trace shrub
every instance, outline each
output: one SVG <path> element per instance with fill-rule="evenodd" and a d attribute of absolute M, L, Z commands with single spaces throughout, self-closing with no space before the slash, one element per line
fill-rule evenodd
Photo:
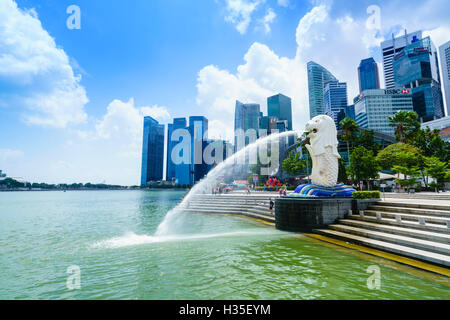
<path fill-rule="evenodd" d="M 353 193 L 353 198 L 356 199 L 378 199 L 382 196 L 381 195 L 380 191 L 358 191 Z"/>

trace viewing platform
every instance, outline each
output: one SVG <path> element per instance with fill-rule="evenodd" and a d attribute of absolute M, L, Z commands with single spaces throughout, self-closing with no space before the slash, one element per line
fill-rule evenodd
<path fill-rule="evenodd" d="M 186 205 L 183 209 L 184 212 L 214 214 L 220 214 L 239 215 L 258 220 L 271 224 L 275 224 L 274 209 L 272 213 L 269 208 L 270 198 L 279 197 L 279 194 L 275 192 L 254 192 L 250 194 L 247 194 L 243 192 L 234 192 L 227 194 L 205 194 L 193 195 Z"/>
<path fill-rule="evenodd" d="M 354 244 L 407 258 L 416 259 L 436 266 L 440 273 L 450 276 L 450 236 L 450 201 L 442 195 L 436 195 L 435 198 L 439 197 L 439 201 L 427 198 L 423 200 L 419 194 L 390 197 L 386 193 L 386 199 L 370 205 L 366 210 L 350 210 L 342 217 L 336 219 L 323 228 L 315 229 L 306 235 L 320 240 L 334 242 L 330 239 L 336 239 L 342 244 Z M 242 216 L 275 226 L 275 207 L 272 211 L 268 208 L 270 199 L 274 200 L 281 197 L 278 192 L 253 192 L 249 194 L 240 191 L 227 194 L 207 194 L 193 195 L 182 210 L 186 212 L 212 214 L 225 214 Z M 422 267 L 427 270 L 434 271 L 433 267 Z M 301 210 L 297 214 L 302 215 Z M 397 259 L 400 263 L 402 259 Z"/>

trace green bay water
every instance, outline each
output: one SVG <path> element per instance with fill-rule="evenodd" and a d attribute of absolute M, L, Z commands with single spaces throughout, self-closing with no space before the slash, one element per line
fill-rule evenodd
<path fill-rule="evenodd" d="M 184 195 L 183 191 L 60 191 L 54 192 L 0 192 L 0 299 L 449 299 L 450 292 L 446 278 L 419 271 L 389 261 L 311 240 L 294 234 L 281 232 L 257 222 L 234 216 L 190 214 L 180 215 L 173 235 L 154 238 L 154 232 L 168 211 L 176 205 Z M 69 290 L 65 283 L 71 274 L 66 272 L 69 266 L 79 266 L 81 273 L 81 289 Z M 372 274 L 367 272 L 368 267 L 376 265 L 381 269 L 381 289 L 375 290 L 368 289 L 367 280 Z"/>

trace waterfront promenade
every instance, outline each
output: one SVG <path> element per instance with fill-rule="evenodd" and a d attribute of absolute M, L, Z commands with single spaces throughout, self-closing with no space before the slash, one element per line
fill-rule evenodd
<path fill-rule="evenodd" d="M 351 248 L 430 271 L 450 276 L 450 211 L 450 193 L 429 193 L 403 194 L 385 193 L 379 202 L 368 207 L 367 210 L 350 212 L 344 219 L 340 219 L 326 228 L 314 230 L 309 236 L 324 241 Z M 210 194 L 194 195 L 183 210 L 194 213 L 239 215 L 271 225 L 275 224 L 275 210 L 269 210 L 269 199 L 275 199 L 281 196 L 278 192 L 253 192 L 249 194 L 239 191 L 226 194 L 214 195 Z"/>

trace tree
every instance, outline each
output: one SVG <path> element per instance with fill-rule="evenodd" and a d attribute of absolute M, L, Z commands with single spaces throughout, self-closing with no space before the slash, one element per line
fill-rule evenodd
<path fill-rule="evenodd" d="M 437 130 L 432 130 L 428 127 L 425 129 L 419 129 L 415 137 L 411 142 L 412 145 L 420 149 L 423 154 L 439 158 L 441 161 L 446 162 L 450 161 L 450 143 L 443 141 L 439 135 L 440 131 L 436 129 Z"/>
<path fill-rule="evenodd" d="M 388 118 L 390 122 L 390 126 L 395 127 L 395 135 L 398 142 L 406 143 L 411 142 L 417 132 L 420 128 L 420 123 L 418 114 L 414 111 L 410 111 L 400 110 L 394 115 Z"/>
<path fill-rule="evenodd" d="M 353 144 L 358 138 L 357 133 L 359 132 L 359 128 L 360 128 L 353 119 L 347 117 L 340 121 L 339 125 L 342 131 L 341 137 L 340 137 L 342 141 L 346 142 L 347 148 L 347 154 L 348 160 L 350 157 L 350 143 L 352 144 L 352 148 L 353 148 Z"/>
<path fill-rule="evenodd" d="M 398 183 L 403 187 L 407 187 L 408 190 L 413 187 L 417 184 L 417 180 L 416 177 L 419 176 L 419 171 L 418 167 L 409 167 L 405 166 L 395 165 L 392 169 L 399 174 L 403 174 L 405 179 L 401 179 L 400 177 L 396 179 L 397 184 Z"/>
<path fill-rule="evenodd" d="M 345 160 L 341 158 L 339 158 L 338 161 L 338 165 L 339 169 L 338 174 L 338 182 L 346 184 L 348 183 L 348 176 L 346 170 Z"/>
<path fill-rule="evenodd" d="M 0 181 L 0 185 L 5 185 L 7 189 L 14 189 L 18 188 L 25 187 L 25 184 L 18 181 L 14 179 L 10 178 L 6 178 L 6 179 Z"/>
<path fill-rule="evenodd" d="M 302 158 L 300 153 L 295 151 L 291 151 L 289 157 L 284 160 L 282 164 L 282 169 L 290 175 L 299 175 L 305 167 L 306 165 L 306 161 Z"/>
<path fill-rule="evenodd" d="M 374 179 L 378 177 L 379 166 L 371 150 L 368 150 L 362 146 L 357 146 L 353 151 L 350 158 L 350 164 L 347 170 L 354 180 L 359 181 L 367 181 L 367 185 L 369 189 L 369 180 Z"/>
<path fill-rule="evenodd" d="M 425 164 L 426 162 L 426 170 L 427 174 L 435 179 L 438 185 L 441 183 L 445 182 L 448 174 L 448 164 L 439 160 L 439 158 L 435 157 L 431 157 L 426 159 Z"/>
<path fill-rule="evenodd" d="M 374 131 L 372 130 L 362 130 L 360 135 L 358 139 L 357 140 L 357 144 L 364 147 L 369 150 L 372 150 L 373 154 L 376 156 L 381 148 L 379 144 L 374 141 Z"/>
<path fill-rule="evenodd" d="M 377 160 L 383 170 L 390 170 L 395 165 L 406 165 L 407 167 L 420 166 L 420 161 L 422 157 L 421 151 L 417 148 L 408 144 L 402 143 L 398 143 L 389 146 L 380 151 L 377 156 Z M 405 153 L 409 153 L 413 156 L 405 156 Z M 407 163 L 404 162 L 407 161 Z"/>

